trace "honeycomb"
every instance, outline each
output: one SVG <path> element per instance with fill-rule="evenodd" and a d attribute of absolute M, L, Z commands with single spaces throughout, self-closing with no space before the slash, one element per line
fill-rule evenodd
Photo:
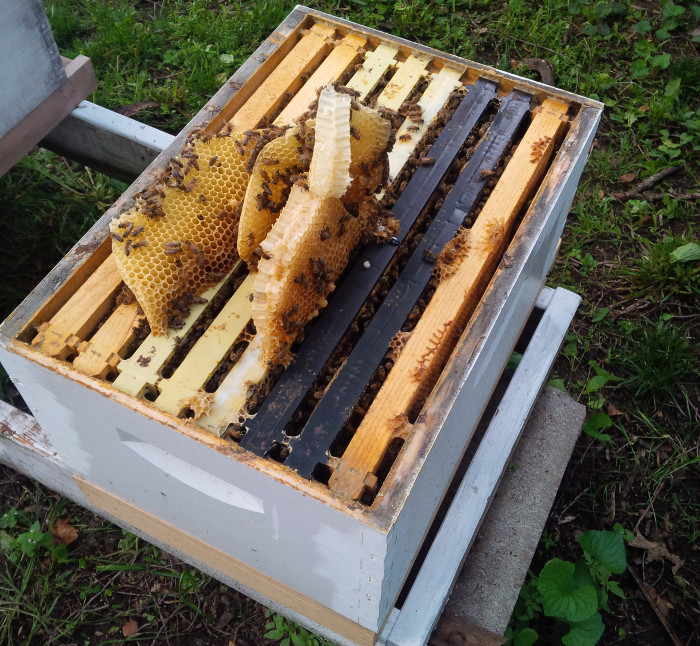
<path fill-rule="evenodd" d="M 371 185 L 364 172 L 368 164 L 381 165 L 389 138 L 389 124 L 377 114 L 367 109 L 351 107 L 351 98 L 328 86 L 320 94 L 315 129 L 315 144 L 309 170 L 308 187 L 299 182 L 293 186 L 284 209 L 261 245 L 262 254 L 254 287 L 253 317 L 261 342 L 263 360 L 273 363 L 286 363 L 291 345 L 303 327 L 327 304 L 326 297 L 335 287 L 335 282 L 347 264 L 350 253 L 367 229 L 380 221 L 378 204 L 371 195 L 380 185 L 381 178 Z M 363 176 L 361 198 L 348 203 L 349 211 L 345 207 L 348 188 L 354 181 L 353 168 Z M 361 116 L 351 128 L 355 114 Z"/>
<path fill-rule="evenodd" d="M 236 259 L 237 226 L 242 202 L 250 176 L 249 169 L 254 154 L 268 138 L 280 132 L 253 132 L 248 134 L 191 135 L 179 156 L 171 160 L 159 180 L 137 196 L 135 205 L 110 223 L 113 254 L 124 281 L 134 294 L 145 315 L 154 334 L 164 335 L 168 325 L 178 327 L 191 303 L 196 302 L 202 289 L 220 280 L 232 267 Z"/>
<path fill-rule="evenodd" d="M 245 196 L 240 220 L 238 240 L 238 252 L 241 258 L 250 264 L 253 260 L 253 255 L 272 227 L 287 200 L 292 184 L 303 178 L 309 167 L 313 132 L 305 124 L 288 130 L 280 137 L 271 141 L 262 149 L 255 162 Z"/>
<path fill-rule="evenodd" d="M 309 185 L 315 194 L 321 197 L 341 197 L 345 192 L 351 180 L 350 174 L 351 156 L 351 132 L 350 128 L 351 96 L 337 93 L 331 86 L 324 88 L 319 97 L 316 120 L 316 138 L 309 173 Z"/>
<path fill-rule="evenodd" d="M 461 263 L 467 255 L 471 247 L 470 235 L 470 230 L 465 228 L 461 227 L 455 235 L 443 248 L 438 255 L 435 265 L 433 269 L 433 274 L 438 281 L 448 278 L 454 274 Z"/>
<path fill-rule="evenodd" d="M 383 152 L 387 150 L 392 132 L 390 122 L 375 111 L 360 104 L 354 103 L 351 115 L 350 128 L 351 161 L 350 170 L 352 181 L 342 199 L 346 205 L 361 201 L 376 191 L 388 178 L 388 158 Z"/>
<path fill-rule="evenodd" d="M 264 361 L 284 364 L 289 357 L 289 348 L 301 330 L 327 303 L 326 297 L 335 287 L 335 282 L 347 264 L 350 251 L 357 245 L 374 205 L 369 199 L 362 203 L 359 216 L 354 217 L 347 212 L 340 199 L 335 197 L 321 198 L 298 184 L 292 188 L 287 204 L 262 246 L 265 256 L 258 262 L 258 276 L 255 281 L 252 314 L 261 343 Z"/>

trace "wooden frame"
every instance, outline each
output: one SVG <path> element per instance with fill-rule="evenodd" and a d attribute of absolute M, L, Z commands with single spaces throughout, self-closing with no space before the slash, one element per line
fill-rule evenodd
<path fill-rule="evenodd" d="M 299 6 L 255 53 L 3 325 L 0 334 L 2 360 L 38 419 L 51 445 L 86 490 L 93 503 L 111 515 L 132 517 L 135 508 L 162 528 L 172 528 L 192 538 L 187 547 L 195 561 L 206 561 L 210 550 L 240 564 L 236 576 L 250 576 L 247 585 L 326 626 L 327 630 L 355 643 L 370 644 L 378 639 L 452 475 L 536 299 L 555 254 L 557 243 L 601 113 L 599 103 L 400 40 Z M 428 59 L 434 71 L 448 64 L 462 71 L 462 82 L 473 82 L 480 77 L 495 81 L 502 96 L 516 88 L 542 101 L 565 103 L 572 119 L 568 130 L 508 249 L 508 262 L 497 268 L 412 430 L 413 440 L 406 444 L 371 508 L 331 494 L 323 484 L 306 480 L 282 466 L 252 454 L 158 409 L 31 347 L 35 328 L 54 317 L 77 290 L 109 257 L 107 222 L 133 202 L 135 194 L 155 179 L 195 126 L 215 131 L 265 85 L 314 24 L 331 26 L 339 38 L 359 33 L 376 52 L 380 44 L 393 47 L 402 59 Z M 224 528 L 237 527 L 235 542 Z M 285 594 L 294 589 L 292 602 Z"/>

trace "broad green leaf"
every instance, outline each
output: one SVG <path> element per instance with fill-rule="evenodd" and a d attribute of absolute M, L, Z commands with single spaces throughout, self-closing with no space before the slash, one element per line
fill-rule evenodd
<path fill-rule="evenodd" d="M 583 425 L 583 431 L 590 435 L 597 432 L 601 429 L 609 428 L 612 424 L 612 420 L 606 413 L 598 412 L 591 416 Z"/>
<path fill-rule="evenodd" d="M 598 642 L 604 631 L 604 625 L 600 613 L 595 612 L 592 616 L 583 621 L 570 624 L 572 630 L 562 638 L 562 643 L 566 646 L 593 646 Z"/>
<path fill-rule="evenodd" d="M 538 589 L 542 597 L 544 614 L 571 622 L 583 621 L 596 612 L 598 605 L 598 598 L 595 588 L 590 585 L 585 585 L 579 588 L 575 586 L 574 579 L 575 567 L 573 563 L 557 559 L 551 559 L 543 568 L 538 580 Z"/>
<path fill-rule="evenodd" d="M 9 511 L 0 516 L 0 528 L 4 528 L 11 529 L 15 527 L 17 523 L 16 513 L 14 509 L 10 509 Z"/>
<path fill-rule="evenodd" d="M 263 635 L 267 639 L 280 639 L 285 636 L 285 631 L 281 629 L 276 629 L 267 632 Z"/>
<path fill-rule="evenodd" d="M 668 68 L 671 62 L 671 55 L 667 53 L 663 53 L 652 57 L 650 60 L 651 65 L 660 69 L 664 69 Z"/>
<path fill-rule="evenodd" d="M 547 385 L 562 391 L 565 391 L 565 387 L 564 380 L 560 378 L 554 378 L 556 379 L 551 379 L 547 384 Z"/>
<path fill-rule="evenodd" d="M 643 35 L 651 31 L 651 23 L 647 20 L 643 20 L 632 26 L 632 29 L 638 33 L 638 34 Z"/>
<path fill-rule="evenodd" d="M 675 5 L 673 2 L 669 1 L 664 6 L 662 15 L 664 19 L 670 18 L 674 17 L 679 16 L 685 13 L 685 8 L 681 6 Z"/>
<path fill-rule="evenodd" d="M 626 559 L 624 541 L 621 534 L 616 531 L 588 531 L 580 534 L 578 540 L 585 555 L 598 563 L 610 572 L 619 574 L 625 571 L 626 567 Z"/>
<path fill-rule="evenodd" d="M 646 61 L 642 59 L 637 59 L 631 63 L 630 67 L 630 71 L 633 77 L 639 78 L 648 75 L 649 71 Z"/>
<path fill-rule="evenodd" d="M 585 560 L 581 558 L 576 561 L 574 573 L 572 581 L 574 586 L 578 588 L 588 585 L 596 587 L 596 583 Z"/>
<path fill-rule="evenodd" d="M 222 63 L 227 64 L 233 64 L 235 61 L 235 57 L 231 54 L 223 53 L 219 55 L 219 59 Z"/>
<path fill-rule="evenodd" d="M 515 636 L 513 642 L 513 646 L 531 646 L 536 643 L 539 637 L 537 633 L 534 629 L 528 627 L 518 632 Z"/>
<path fill-rule="evenodd" d="M 610 310 L 610 308 L 608 307 L 604 307 L 599 309 L 597 314 L 592 320 L 593 324 L 601 321 L 606 317 Z"/>
<path fill-rule="evenodd" d="M 669 81 L 666 86 L 664 93 L 664 97 L 671 97 L 675 98 L 679 96 L 681 83 L 681 79 L 675 78 Z M 686 134 L 685 132 L 681 134 Z"/>
<path fill-rule="evenodd" d="M 601 389 L 606 385 L 609 380 L 608 376 L 602 375 L 596 375 L 587 381 L 586 389 L 583 392 L 583 394 L 590 394 L 588 393 L 596 392 Z"/>
<path fill-rule="evenodd" d="M 700 244 L 692 242 L 676 248 L 670 255 L 671 259 L 676 262 L 690 262 L 700 260 Z"/>

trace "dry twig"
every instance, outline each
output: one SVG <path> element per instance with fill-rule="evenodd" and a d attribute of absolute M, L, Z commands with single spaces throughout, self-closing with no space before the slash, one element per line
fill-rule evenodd
<path fill-rule="evenodd" d="M 614 198 L 621 200 L 636 199 L 641 197 L 648 200 L 647 196 L 642 195 L 643 192 L 661 181 L 670 175 L 675 173 L 679 170 L 680 166 L 670 166 L 659 171 L 640 183 L 629 191 L 618 192 L 614 193 Z"/>

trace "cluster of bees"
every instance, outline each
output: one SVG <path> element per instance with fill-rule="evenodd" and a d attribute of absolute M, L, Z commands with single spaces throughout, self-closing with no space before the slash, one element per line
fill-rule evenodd
<path fill-rule="evenodd" d="M 530 163 L 538 163 L 544 154 L 548 146 L 552 140 L 552 137 L 548 136 L 543 136 L 533 143 L 531 151 Z"/>
<path fill-rule="evenodd" d="M 144 230 L 144 226 L 134 226 L 134 223 L 130 221 L 123 221 L 118 224 L 119 232 L 111 232 L 112 239 L 124 244 L 124 254 L 128 257 L 133 249 L 149 246 L 147 239 L 136 239 Z"/>

